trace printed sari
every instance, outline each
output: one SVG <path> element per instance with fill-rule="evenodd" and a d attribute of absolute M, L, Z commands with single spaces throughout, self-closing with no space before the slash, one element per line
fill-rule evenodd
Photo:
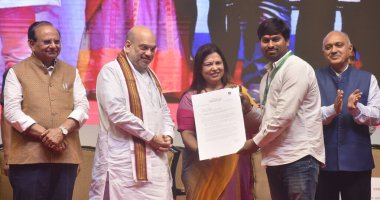
<path fill-rule="evenodd" d="M 207 200 L 248 199 L 252 199 L 251 186 L 251 155 L 241 155 L 235 154 L 208 160 L 200 161 L 199 160 L 198 152 L 194 152 L 189 149 L 185 148 L 183 156 L 183 161 L 182 180 L 185 186 L 187 199 L 192 200 Z M 192 95 L 196 94 L 196 91 L 187 91 L 181 99 L 177 113 L 178 129 L 180 132 L 186 130 L 195 131 L 195 127 L 194 116 L 191 99 Z M 246 89 L 242 87 L 242 92 L 249 96 Z M 252 138 L 252 132 L 247 133 L 247 138 Z M 252 104 L 257 107 L 257 104 L 251 99 Z"/>

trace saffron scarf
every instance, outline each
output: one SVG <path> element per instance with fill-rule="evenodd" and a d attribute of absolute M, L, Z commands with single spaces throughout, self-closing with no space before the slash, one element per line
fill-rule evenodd
<path fill-rule="evenodd" d="M 136 80 L 133 74 L 133 71 L 127 60 L 125 52 L 123 50 L 118 54 L 117 60 L 125 78 L 129 94 L 130 110 L 135 116 L 143 120 L 143 115 L 141 102 L 140 97 L 138 92 Z M 135 155 L 136 175 L 137 181 L 148 181 L 147 174 L 146 150 L 146 144 L 144 140 L 135 136 L 133 136 Z M 154 73 L 148 68 L 146 69 L 150 72 L 160 93 L 162 94 L 162 90 L 158 80 Z"/>

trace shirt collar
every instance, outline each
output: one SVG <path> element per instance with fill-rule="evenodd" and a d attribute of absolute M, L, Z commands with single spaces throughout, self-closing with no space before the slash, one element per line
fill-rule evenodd
<path fill-rule="evenodd" d="M 47 67 L 48 66 L 44 66 L 47 68 L 48 71 L 53 71 L 56 65 L 57 61 L 56 58 L 53 63 L 53 65 Z"/>
<path fill-rule="evenodd" d="M 336 72 L 332 67 L 330 67 L 332 70 L 336 75 L 337 76 L 339 77 L 348 69 L 349 65 L 350 64 L 347 64 L 343 71 L 340 73 Z"/>
<path fill-rule="evenodd" d="M 283 59 L 289 55 L 287 54 L 291 54 L 293 52 L 290 50 L 285 54 L 278 60 L 277 61 L 268 63 L 266 66 L 267 71 L 271 71 L 279 66 L 280 63 L 282 63 Z"/>
<path fill-rule="evenodd" d="M 44 65 L 42 61 L 39 59 L 32 53 L 32 56 L 31 56 L 33 60 L 34 63 L 35 61 L 35 64 L 38 64 L 36 65 L 43 69 L 45 69 L 50 72 L 53 71 L 56 65 L 58 60 L 57 57 L 55 60 L 54 58 L 53 65 L 49 66 Z"/>

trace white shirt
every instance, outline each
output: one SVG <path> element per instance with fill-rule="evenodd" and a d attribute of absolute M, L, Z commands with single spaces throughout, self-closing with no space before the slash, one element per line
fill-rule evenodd
<path fill-rule="evenodd" d="M 281 165 L 293 162 L 302 158 L 308 155 L 312 156 L 322 163 L 325 163 L 325 153 L 323 137 L 322 121 L 320 113 L 321 111 L 321 100 L 318 86 L 315 74 L 313 68 L 303 60 L 292 54 L 278 71 L 271 82 L 264 110 L 264 114 L 259 133 L 253 139 L 256 144 L 261 148 L 263 157 L 262 161 L 262 165 L 272 166 Z M 267 64 L 268 73 L 264 75 L 260 85 L 260 96 L 263 100 L 267 77 L 273 72 L 272 63 Z M 278 65 L 286 55 L 274 63 L 274 67 L 278 67 Z"/>
<path fill-rule="evenodd" d="M 5 101 L 4 109 L 4 113 L 6 118 L 18 132 L 23 132 L 36 122 L 33 118 L 23 112 L 21 107 L 21 103 L 23 99 L 22 94 L 22 87 L 13 69 L 11 67 L 6 77 L 4 92 L 4 103 Z M 88 118 L 89 106 L 88 101 L 86 97 L 86 92 L 79 75 L 76 69 L 76 75 L 73 88 L 74 108 L 68 117 L 76 120 L 81 127 L 85 123 Z M 49 69 L 49 76 L 52 73 Z"/>
<path fill-rule="evenodd" d="M 103 199 L 104 191 L 108 175 L 110 199 L 156 199 L 172 199 L 171 184 L 172 180 L 170 174 L 166 153 L 155 151 L 147 144 L 146 149 L 148 182 L 138 182 L 136 178 L 135 158 L 134 149 L 133 135 L 147 141 L 151 140 L 155 134 L 169 135 L 174 139 L 174 124 L 168 107 L 164 97 L 159 92 L 150 74 L 140 74 L 129 61 L 135 78 L 141 102 L 143 114 L 143 120 L 135 116 L 130 110 L 129 94 L 125 78 L 117 60 L 105 64 L 98 76 L 96 90 L 99 111 L 100 123 L 100 129 L 94 161 L 92 179 L 90 193 L 90 199 Z"/>

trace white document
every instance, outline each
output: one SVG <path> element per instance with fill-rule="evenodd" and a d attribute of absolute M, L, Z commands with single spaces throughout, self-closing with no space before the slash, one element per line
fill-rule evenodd
<path fill-rule="evenodd" d="M 240 97 L 239 94 L 239 87 L 227 88 L 201 94 L 193 95 L 192 100 L 196 129 L 199 153 L 199 159 L 202 160 L 214 158 L 236 153 L 244 145 L 246 138 L 245 130 Z"/>

